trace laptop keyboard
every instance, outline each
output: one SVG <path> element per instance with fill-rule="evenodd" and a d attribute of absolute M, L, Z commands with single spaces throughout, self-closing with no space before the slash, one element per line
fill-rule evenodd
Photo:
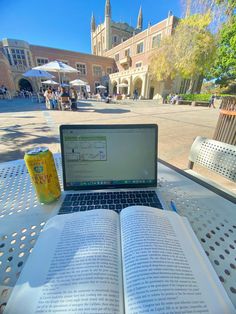
<path fill-rule="evenodd" d="M 91 193 L 67 194 L 63 202 L 58 214 L 64 214 L 76 212 L 80 211 L 84 211 L 103 208 L 104 209 L 115 210 L 113 211 L 120 212 L 124 208 L 130 206 L 137 205 L 141 205 L 160 208 L 163 209 L 159 199 L 154 191 L 126 191 L 124 192 L 113 192 Z"/>

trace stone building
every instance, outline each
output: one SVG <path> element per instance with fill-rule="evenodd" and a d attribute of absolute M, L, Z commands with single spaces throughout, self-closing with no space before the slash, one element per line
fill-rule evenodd
<path fill-rule="evenodd" d="M 179 19 L 169 12 L 166 19 L 152 26 L 150 24 L 147 29 L 143 30 L 143 15 L 142 8 L 140 8 L 137 20 L 137 27 L 134 28 L 126 23 L 117 23 L 112 20 L 112 12 L 110 0 L 106 0 L 105 9 L 104 23 L 96 26 L 95 18 L 93 14 L 91 20 L 91 46 L 93 55 L 100 55 L 112 58 L 115 60 L 118 71 L 109 75 L 110 93 L 114 94 L 119 93 L 128 95 L 132 95 L 136 88 L 140 97 L 146 99 L 160 98 L 165 97 L 170 93 L 185 93 L 188 89 L 190 84 L 190 80 L 184 80 L 179 77 L 172 81 L 155 81 L 152 76 L 150 70 L 150 58 L 154 50 L 159 47 L 164 36 L 171 36 L 176 25 Z M 194 84 L 191 92 L 199 92 L 201 87 L 202 80 L 197 79 Z"/>
<path fill-rule="evenodd" d="M 160 47 L 162 39 L 166 36 L 171 36 L 179 19 L 169 12 L 167 18 L 154 25 L 149 25 L 143 31 L 143 14 L 141 6 L 137 16 L 137 24 L 135 28 L 125 23 L 117 23 L 112 20 L 112 10 L 110 0 L 106 0 L 105 5 L 104 23 L 96 25 L 95 17 L 92 13 L 91 24 L 91 46 L 92 54 L 88 54 L 77 52 L 33 45 L 21 40 L 7 39 L 0 40 L 0 84 L 5 84 L 9 90 L 15 91 L 24 88 L 38 90 L 41 83 L 37 80 L 23 77 L 23 73 L 35 66 L 41 65 L 54 60 L 59 60 L 79 70 L 79 74 L 66 74 L 62 77 L 64 82 L 68 82 L 76 78 L 79 78 L 89 83 L 92 93 L 96 91 L 96 86 L 102 84 L 108 86 L 110 95 L 120 93 L 131 97 L 135 89 L 138 91 L 139 97 L 146 99 L 164 98 L 170 93 L 184 93 L 189 90 L 190 80 L 184 80 L 179 77 L 174 80 L 160 81 L 155 81 L 151 75 L 150 66 L 150 58 L 153 52 Z M 192 88 L 191 92 L 200 92 L 202 80 L 196 79 Z M 59 79 L 55 73 L 55 80 Z"/>
<path fill-rule="evenodd" d="M 3 53 L 4 52 L 0 51 L 0 86 L 3 85 L 8 86 L 6 87 L 10 90 L 14 90 L 14 84 L 11 69 L 11 67 L 6 57 Z"/>
<path fill-rule="evenodd" d="M 135 28 L 131 26 L 126 23 L 116 22 L 112 21 L 112 17 L 110 0 L 106 0 L 105 6 L 104 23 L 100 24 L 101 25 L 96 26 L 95 17 L 92 13 L 91 22 L 91 46 L 92 54 L 97 55 L 103 56 L 105 53 L 107 51 L 118 45 L 134 35 L 142 31 L 143 25 L 143 21 L 142 10 L 141 6 L 140 8 L 137 21 L 137 27 Z"/>
<path fill-rule="evenodd" d="M 96 86 L 101 85 L 101 78 L 117 70 L 114 59 L 108 57 L 98 56 L 54 48 L 32 45 L 24 41 L 16 39 L 3 39 L 0 43 L 0 85 L 3 84 L 12 92 L 25 88 L 29 90 L 37 91 L 41 83 L 39 79 L 31 78 L 27 78 L 23 76 L 25 72 L 33 67 L 47 63 L 55 60 L 59 60 L 79 70 L 78 74 L 76 73 L 65 74 L 61 77 L 63 82 L 67 83 L 72 80 L 79 78 L 87 82 L 91 89 L 91 93 L 96 92 Z M 55 76 L 54 80 L 59 82 L 59 78 L 56 72 L 52 74 Z"/>

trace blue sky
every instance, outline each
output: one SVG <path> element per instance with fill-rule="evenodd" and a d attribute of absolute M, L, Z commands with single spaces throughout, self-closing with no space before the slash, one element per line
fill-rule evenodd
<path fill-rule="evenodd" d="M 90 22 L 92 10 L 94 13 L 97 24 L 103 22 L 104 18 L 104 12 L 105 0 L 51 0 L 47 1 L 31 0 L 0 0 L 0 39 L 7 38 L 21 39 L 33 44 L 90 53 Z M 152 25 L 167 17 L 168 10 L 172 10 L 173 14 L 179 17 L 181 16 L 181 0 L 111 0 L 112 12 L 112 19 L 117 22 L 124 22 L 131 23 L 132 26 L 136 26 L 138 13 L 140 5 L 142 5 L 144 22 L 145 29 L 150 21 Z"/>

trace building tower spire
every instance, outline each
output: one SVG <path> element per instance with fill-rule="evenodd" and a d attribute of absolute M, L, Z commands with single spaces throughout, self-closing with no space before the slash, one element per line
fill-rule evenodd
<path fill-rule="evenodd" d="M 96 29 L 96 25 L 95 18 L 93 13 L 92 11 L 91 22 L 91 48 L 92 54 L 97 54 L 96 48 L 94 37 L 96 33 L 95 34 Z"/>
<path fill-rule="evenodd" d="M 111 7 L 110 0 L 106 0 L 105 9 L 105 17 L 110 17 L 111 19 Z"/>
<path fill-rule="evenodd" d="M 137 28 L 138 30 L 142 30 L 143 26 L 143 18 L 142 7 L 140 6 L 138 17 L 137 22 Z"/>
<path fill-rule="evenodd" d="M 92 12 L 91 21 L 91 30 L 93 33 L 96 29 L 96 24 L 94 15 Z"/>
<path fill-rule="evenodd" d="M 112 48 L 112 46 L 111 41 L 112 43 L 111 36 L 111 7 L 110 0 L 106 0 L 105 7 L 105 18 L 104 22 L 105 34 L 105 39 L 104 48 L 103 46 L 104 51 L 107 51 Z"/>

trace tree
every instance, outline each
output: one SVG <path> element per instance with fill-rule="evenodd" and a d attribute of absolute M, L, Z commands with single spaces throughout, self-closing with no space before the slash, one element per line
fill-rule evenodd
<path fill-rule="evenodd" d="M 226 12 L 228 15 L 232 15 L 236 7 L 236 0 L 213 0 L 213 3 L 214 1 L 216 5 L 221 5 L 225 7 L 226 8 Z M 204 1 L 208 1 L 206 0 L 201 0 Z"/>
<path fill-rule="evenodd" d="M 216 46 L 214 36 L 209 32 L 207 28 L 211 21 L 210 16 L 210 12 L 204 15 L 196 14 L 181 20 L 177 26 L 172 36 L 164 38 L 162 42 L 161 48 L 155 51 L 151 59 L 151 69 L 154 76 L 157 80 L 162 80 L 175 77 L 179 75 L 184 78 L 191 79 L 191 83 L 192 83 L 196 76 L 205 76 L 211 67 L 214 60 Z M 190 85 L 190 89 L 192 88 L 192 84 Z"/>
<path fill-rule="evenodd" d="M 185 7 L 185 12 L 191 13 L 195 12 L 199 12 L 204 13 L 210 9 L 213 22 L 211 23 L 211 27 L 212 31 L 216 34 L 217 44 L 217 50 L 215 62 L 212 68 L 209 72 L 207 76 L 208 79 L 216 79 L 216 83 L 220 84 L 221 88 L 224 88 L 224 90 L 234 90 L 231 88 L 235 88 L 236 68 L 235 62 L 236 50 L 236 38 L 235 40 L 236 32 L 236 22 L 235 18 L 236 0 L 182 0 Z"/>
<path fill-rule="evenodd" d="M 228 15 L 232 15 L 233 14 L 236 7 L 236 0 L 182 0 L 182 5 L 184 8 L 184 13 L 188 15 L 196 13 L 206 13 L 209 9 L 212 11 L 219 9 L 221 10 L 221 13 L 224 12 Z"/>
<path fill-rule="evenodd" d="M 211 77 L 218 78 L 216 82 L 222 86 L 226 86 L 232 83 L 236 78 L 236 16 L 234 15 L 223 27 L 220 32 L 215 62 L 210 74 L 211 74 Z"/>
<path fill-rule="evenodd" d="M 151 62 L 150 67 L 153 75 L 158 81 L 165 80 L 169 79 L 169 78 L 173 79 L 177 74 L 175 64 L 175 56 L 173 46 L 173 41 L 171 37 L 166 37 L 162 40 L 161 47 L 157 49 L 151 57 Z"/>
<path fill-rule="evenodd" d="M 236 7 L 236 0 L 181 0 L 183 9 L 183 12 L 184 16 L 188 16 L 192 14 L 205 14 L 210 11 L 211 13 L 212 21 L 210 26 L 211 30 L 213 33 L 217 33 L 220 28 L 221 28 L 223 23 L 227 21 L 233 14 Z"/>

